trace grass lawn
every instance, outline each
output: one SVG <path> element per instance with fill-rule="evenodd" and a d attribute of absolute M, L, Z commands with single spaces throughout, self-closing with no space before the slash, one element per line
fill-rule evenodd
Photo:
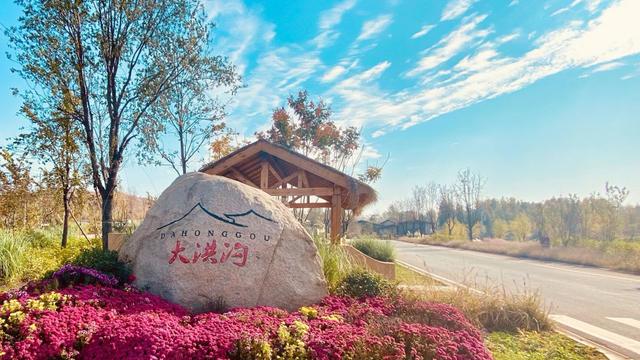
<path fill-rule="evenodd" d="M 496 332 L 488 334 L 485 339 L 485 343 L 487 347 L 492 353 L 496 360 L 607 360 L 605 356 L 593 348 L 580 344 L 565 336 L 555 332 L 534 332 L 530 331 L 517 334 L 513 334 L 501 332 Z"/>
<path fill-rule="evenodd" d="M 396 279 L 400 284 L 412 286 L 414 285 L 431 286 L 443 286 L 446 285 L 432 278 L 419 273 L 404 266 L 400 265 L 396 263 L 395 265 L 396 275 Z"/>

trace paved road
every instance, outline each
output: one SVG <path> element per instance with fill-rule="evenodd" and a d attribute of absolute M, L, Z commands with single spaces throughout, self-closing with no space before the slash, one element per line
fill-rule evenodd
<path fill-rule="evenodd" d="M 601 269 L 509 257 L 470 251 L 392 241 L 396 248 L 398 259 L 407 263 L 451 280 L 468 284 L 482 288 L 486 283 L 499 284 L 510 290 L 527 288 L 539 290 L 553 318 L 565 329 L 634 359 L 640 359 L 640 277 Z"/>

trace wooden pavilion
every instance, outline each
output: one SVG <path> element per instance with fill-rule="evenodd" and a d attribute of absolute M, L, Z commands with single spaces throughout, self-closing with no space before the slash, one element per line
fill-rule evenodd
<path fill-rule="evenodd" d="M 271 195 L 279 197 L 289 208 L 331 208 L 331 242 L 340 242 L 343 209 L 353 210 L 357 214 L 367 205 L 376 200 L 376 193 L 371 187 L 364 183 L 331 167 L 291 150 L 264 140 L 259 140 L 237 150 L 230 154 L 218 160 L 205 165 L 199 171 L 209 174 L 227 177 L 262 190 Z"/>

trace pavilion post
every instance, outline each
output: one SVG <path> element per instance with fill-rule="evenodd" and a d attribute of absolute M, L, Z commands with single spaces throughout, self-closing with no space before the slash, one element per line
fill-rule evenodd
<path fill-rule="evenodd" d="M 341 194 L 338 188 L 334 188 L 334 194 L 332 195 L 331 208 L 331 229 L 330 239 L 333 244 L 339 244 L 341 236 L 342 214 L 342 201 Z"/>
<path fill-rule="evenodd" d="M 268 180 L 269 174 L 269 170 L 267 162 L 266 161 L 261 163 L 260 182 L 260 188 L 262 189 L 266 189 L 269 187 Z"/>

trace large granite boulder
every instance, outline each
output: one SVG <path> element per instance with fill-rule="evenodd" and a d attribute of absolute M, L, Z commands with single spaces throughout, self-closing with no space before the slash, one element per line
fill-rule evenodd
<path fill-rule="evenodd" d="M 320 300 L 327 292 L 320 259 L 312 239 L 286 206 L 262 191 L 227 178 L 200 173 L 189 173 L 178 178 L 164 191 L 138 228 L 120 249 L 120 259 L 131 262 L 135 279 L 135 285 L 196 312 L 211 310 L 221 304 L 221 300 L 229 307 L 273 306 L 291 310 Z"/>

